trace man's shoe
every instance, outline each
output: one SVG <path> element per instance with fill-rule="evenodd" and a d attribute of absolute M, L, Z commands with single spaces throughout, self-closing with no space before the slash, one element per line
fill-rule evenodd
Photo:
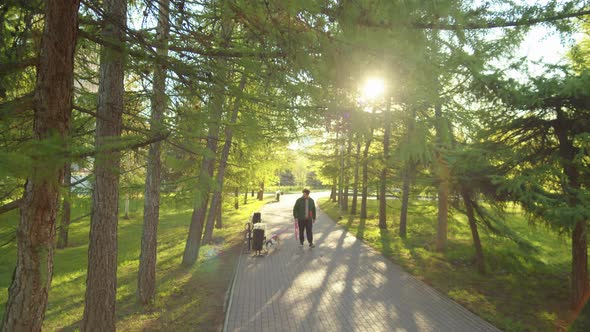
<path fill-rule="evenodd" d="M 310 243 L 309 246 L 309 248 L 315 248 L 315 245 L 312 243 Z"/>
<path fill-rule="evenodd" d="M 299 248 L 303 248 L 303 243 L 300 243 Z"/>

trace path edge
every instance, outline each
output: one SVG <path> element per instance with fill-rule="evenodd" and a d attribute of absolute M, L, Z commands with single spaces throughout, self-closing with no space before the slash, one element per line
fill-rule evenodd
<path fill-rule="evenodd" d="M 244 251 L 244 246 L 242 242 L 242 247 L 239 254 L 238 261 L 234 270 L 232 280 L 229 288 L 226 292 L 224 303 L 224 308 L 225 316 L 223 326 L 220 331 L 227 332 L 227 327 L 232 304 L 233 294 L 238 273 L 239 273 L 239 268 Z"/>

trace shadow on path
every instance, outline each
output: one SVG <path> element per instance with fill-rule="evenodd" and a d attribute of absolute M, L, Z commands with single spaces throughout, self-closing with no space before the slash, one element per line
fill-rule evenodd
<path fill-rule="evenodd" d="M 231 309 L 227 314 L 226 331 L 392 331 L 396 330 L 415 331 L 498 331 L 494 327 L 457 304 L 406 273 L 401 268 L 373 250 L 320 212 L 314 228 L 316 249 L 300 248 L 291 234 L 285 236 L 276 252 L 260 258 L 242 256 L 242 262 L 238 268 Z M 291 207 L 298 195 L 284 195 L 280 202 L 266 206 L 263 212 L 263 219 L 267 224 L 267 229 L 276 230 L 292 223 Z M 387 255 L 391 253 L 391 235 L 384 230 L 381 234 L 381 241 Z M 365 232 L 362 219 L 357 236 L 361 239 Z"/>

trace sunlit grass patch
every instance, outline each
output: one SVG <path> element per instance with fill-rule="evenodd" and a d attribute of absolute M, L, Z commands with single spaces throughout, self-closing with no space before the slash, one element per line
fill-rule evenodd
<path fill-rule="evenodd" d="M 137 330 L 194 330 L 205 331 L 218 329 L 223 320 L 223 302 L 241 245 L 243 227 L 249 216 L 267 202 L 270 198 L 263 201 L 251 200 L 237 211 L 228 205 L 224 207 L 223 228 L 214 230 L 215 245 L 202 245 L 198 262 L 190 268 L 182 267 L 181 263 L 192 212 L 190 207 L 174 204 L 162 205 L 158 230 L 158 247 L 156 283 L 157 291 L 154 303 L 146 307 L 139 306 L 136 299 L 138 267 L 143 223 L 142 204 L 140 200 L 132 201 L 129 219 L 120 218 L 118 230 L 117 309 L 117 329 L 122 331 Z M 83 314 L 86 283 L 87 254 L 90 216 L 70 225 L 69 247 L 55 251 L 54 273 L 43 330 L 77 330 Z M 16 246 L 13 240 L 0 249 L 0 317 L 3 316 L 16 258 Z M 0 237 L 15 232 L 18 221 L 18 213 L 0 214 Z M 88 196 L 73 203 L 72 217 L 86 214 L 89 208 Z"/>

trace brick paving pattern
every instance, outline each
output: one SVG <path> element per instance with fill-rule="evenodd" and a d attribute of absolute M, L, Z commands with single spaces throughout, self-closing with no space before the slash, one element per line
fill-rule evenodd
<path fill-rule="evenodd" d="M 298 195 L 284 195 L 278 203 L 267 204 L 262 211 L 262 220 L 267 226 L 267 235 L 289 226 L 288 232 L 281 235 L 280 244 L 264 255 L 256 256 L 245 251 L 239 261 L 234 285 L 229 302 L 224 331 L 499 331 L 495 327 L 422 282 L 416 279 L 357 239 L 320 211 L 314 227 L 314 242 L 317 248 L 300 247 L 294 238 L 292 220 L 292 207 Z M 317 201 L 318 195 L 312 192 L 311 197 Z"/>

